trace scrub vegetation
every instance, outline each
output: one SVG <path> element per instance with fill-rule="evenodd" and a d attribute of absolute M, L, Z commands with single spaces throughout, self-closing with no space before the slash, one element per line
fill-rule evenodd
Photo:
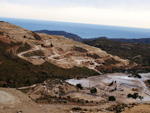
<path fill-rule="evenodd" d="M 109 53 L 110 54 L 118 56 L 125 59 L 129 59 L 130 61 L 135 62 L 140 66 L 145 67 L 150 67 L 150 44 L 138 43 L 130 43 L 124 42 L 114 41 L 107 39 L 97 39 L 93 40 L 88 40 L 84 41 L 84 43 L 89 45 L 97 47 Z M 113 59 L 112 62 L 116 63 Z"/>
<path fill-rule="evenodd" d="M 7 44 L 0 41 L 0 81 L 0 86 L 7 87 L 18 87 L 31 85 L 36 83 L 40 83 L 47 79 L 51 79 L 57 78 L 65 80 L 66 79 L 80 77 L 86 77 L 91 76 L 98 75 L 98 73 L 85 67 L 74 67 L 70 69 L 67 69 L 61 68 L 55 65 L 48 62 L 46 62 L 41 65 L 34 65 L 29 62 L 22 59 L 13 54 L 13 51 L 7 51 L 9 48 L 15 46 L 13 45 L 21 44 L 19 43 L 14 44 L 16 43 Z M 29 49 L 30 47 L 31 46 L 26 43 L 23 47 L 19 48 L 18 52 L 24 51 Z"/>

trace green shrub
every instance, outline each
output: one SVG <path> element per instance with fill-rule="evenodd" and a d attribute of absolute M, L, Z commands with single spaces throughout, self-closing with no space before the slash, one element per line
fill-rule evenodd
<path fill-rule="evenodd" d="M 44 52 L 40 50 L 36 50 L 38 51 L 27 52 L 29 53 L 24 54 L 25 57 L 38 56 L 44 56 Z"/>
<path fill-rule="evenodd" d="M 79 111 L 83 110 L 79 107 L 75 107 L 71 109 L 74 111 Z"/>
<path fill-rule="evenodd" d="M 132 98 L 137 99 L 135 98 L 139 97 L 138 93 L 134 93 L 132 96 Z"/>
<path fill-rule="evenodd" d="M 51 42 L 50 47 L 53 47 L 53 44 Z"/>
<path fill-rule="evenodd" d="M 0 31 L 0 35 L 4 35 L 4 33 Z"/>
<path fill-rule="evenodd" d="M 97 89 L 95 88 L 93 88 L 91 89 L 90 90 L 91 93 L 96 93 L 97 91 Z"/>
<path fill-rule="evenodd" d="M 105 60 L 105 64 L 108 65 L 119 63 L 120 63 L 120 62 L 112 58 L 110 59 Z"/>
<path fill-rule="evenodd" d="M 130 93 L 126 96 L 129 98 L 138 99 L 136 98 L 143 99 L 143 97 L 141 95 L 140 97 L 138 93 L 130 94 Z"/>
<path fill-rule="evenodd" d="M 87 50 L 80 47 L 78 47 L 74 46 L 73 50 L 75 51 L 82 52 L 89 52 Z"/>
<path fill-rule="evenodd" d="M 76 87 L 80 89 L 84 89 L 83 88 L 81 84 L 76 84 Z"/>
<path fill-rule="evenodd" d="M 112 86 L 114 82 L 113 80 L 108 86 Z"/>
<path fill-rule="evenodd" d="M 32 33 L 33 37 L 37 40 L 41 40 L 41 37 L 36 33 L 32 31 Z"/>
<path fill-rule="evenodd" d="M 30 48 L 31 50 L 31 46 L 27 43 L 25 43 L 24 46 L 19 47 L 17 51 L 17 53 L 18 53 L 29 50 Z"/>
<path fill-rule="evenodd" d="M 91 58 L 97 59 L 101 57 L 96 54 L 89 54 L 88 52 L 87 56 L 89 57 L 93 57 Z"/>
<path fill-rule="evenodd" d="M 109 101 L 115 101 L 117 99 L 113 96 L 110 96 L 109 99 Z"/>
<path fill-rule="evenodd" d="M 133 97 L 131 96 L 133 95 L 129 93 L 127 96 L 129 98 Z"/>
<path fill-rule="evenodd" d="M 147 83 L 150 84 L 150 80 L 147 80 Z"/>

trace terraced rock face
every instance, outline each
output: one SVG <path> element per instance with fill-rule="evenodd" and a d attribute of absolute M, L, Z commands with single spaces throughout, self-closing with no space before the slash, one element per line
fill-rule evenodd
<path fill-rule="evenodd" d="M 100 70 L 101 67 L 106 68 L 130 68 L 134 66 L 134 64 L 131 65 L 129 60 L 125 60 L 120 58 L 116 56 L 113 56 L 98 48 L 89 46 L 85 44 L 80 43 L 64 37 L 62 36 L 58 36 L 42 34 L 38 34 L 34 32 L 30 31 L 29 31 L 18 26 L 13 25 L 5 22 L 0 22 L 0 40 L 6 43 L 16 42 L 20 42 L 23 44 L 19 45 L 15 45 L 15 47 L 9 49 L 13 50 L 13 53 L 19 57 L 32 63 L 36 65 L 39 65 L 47 61 L 52 63 L 60 67 L 67 68 L 71 68 L 75 66 L 80 67 L 87 67 L 91 69 L 93 69 L 97 71 Z"/>

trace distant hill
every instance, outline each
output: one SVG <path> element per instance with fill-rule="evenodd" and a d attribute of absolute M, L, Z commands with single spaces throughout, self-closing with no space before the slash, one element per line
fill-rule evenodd
<path fill-rule="evenodd" d="M 144 38 L 136 39 L 132 39 L 118 38 L 112 38 L 102 37 L 94 38 L 84 39 L 77 35 L 72 33 L 70 33 L 63 31 L 55 31 L 43 30 L 39 30 L 34 32 L 41 33 L 45 33 L 51 35 L 57 35 L 66 37 L 74 40 L 80 42 L 88 40 L 92 40 L 103 39 L 108 39 L 114 41 L 124 42 L 133 43 L 148 43 L 146 44 L 150 43 L 150 38 Z"/>
<path fill-rule="evenodd" d="M 72 39 L 76 41 L 80 41 L 78 42 L 82 41 L 82 38 L 79 36 L 75 34 L 70 33 L 63 31 L 55 31 L 43 30 L 39 30 L 34 32 L 41 33 L 45 33 L 49 35 L 57 35 L 66 37 Z"/>
<path fill-rule="evenodd" d="M 94 38 L 84 39 L 77 35 L 72 33 L 70 33 L 63 31 L 56 31 L 42 30 L 38 30 L 40 31 L 36 31 L 34 32 L 41 33 L 45 33 L 51 35 L 55 35 L 64 36 L 68 38 L 72 39 L 76 41 L 80 42 L 84 41 L 83 42 L 87 40 L 88 42 L 88 40 L 92 41 L 93 40 L 104 39 L 108 39 L 114 41 L 124 42 L 131 43 L 146 43 L 146 44 L 150 43 L 150 38 L 144 38 L 136 39 L 132 39 L 118 38 L 114 38 L 100 37 Z"/>
<path fill-rule="evenodd" d="M 150 43 L 150 38 L 146 38 L 134 39 L 124 39 L 120 38 L 116 38 L 114 39 L 109 39 L 111 40 L 123 42 L 136 43 Z"/>
<path fill-rule="evenodd" d="M 99 37 L 95 38 L 91 38 L 82 40 L 85 41 L 89 41 L 102 39 L 106 39 L 114 41 L 124 42 L 131 43 L 142 43 L 149 44 L 150 42 L 150 38 L 144 38 L 136 39 L 132 39 L 118 38 L 112 38 L 102 37 Z"/>
<path fill-rule="evenodd" d="M 83 41 L 83 43 L 88 44 L 88 45 L 100 48 L 110 54 L 119 56 L 120 57 L 125 59 L 129 59 L 131 61 L 135 62 L 140 65 L 144 67 L 150 67 L 150 44 L 140 43 L 134 43 L 122 42 L 114 41 L 112 38 L 111 40 L 106 38 L 100 38 L 92 40 L 87 40 Z M 139 40 L 138 42 L 140 42 Z"/>

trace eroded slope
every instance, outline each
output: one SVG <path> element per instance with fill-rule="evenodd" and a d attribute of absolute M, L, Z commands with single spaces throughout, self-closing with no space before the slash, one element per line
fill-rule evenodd
<path fill-rule="evenodd" d="M 15 54 L 15 55 L 36 65 L 38 65 L 42 64 L 47 61 L 52 63 L 60 67 L 67 68 L 71 68 L 75 66 L 80 67 L 87 67 L 94 70 L 99 71 L 101 67 L 102 68 L 123 68 L 128 69 L 126 68 L 130 68 L 135 65 L 134 64 L 130 64 L 130 62 L 131 61 L 122 59 L 116 56 L 113 56 L 98 48 L 86 45 L 61 36 L 57 36 L 42 34 L 38 34 L 34 32 L 23 29 L 20 27 L 3 22 L 0 22 L 0 27 L 1 35 L 0 40 L 6 43 L 15 42 L 20 42 L 24 44 L 24 46 L 16 46 L 12 48 L 11 48 Z"/>

